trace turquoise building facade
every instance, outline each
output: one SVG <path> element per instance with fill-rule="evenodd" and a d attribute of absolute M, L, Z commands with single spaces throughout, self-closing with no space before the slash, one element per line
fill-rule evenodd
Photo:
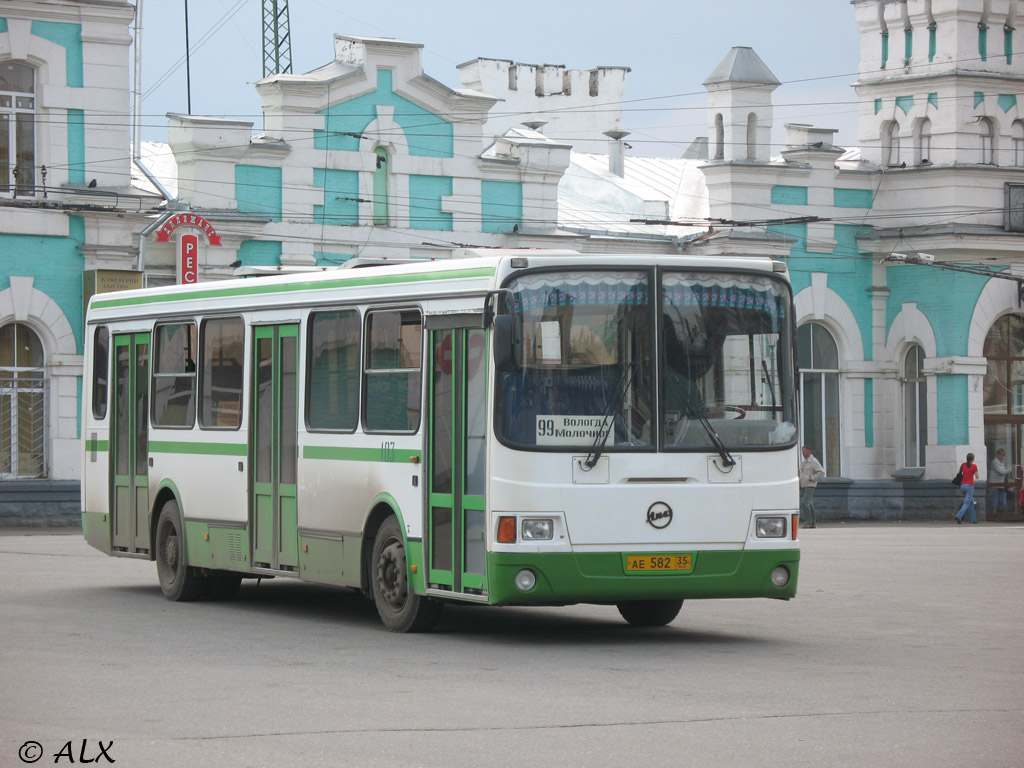
<path fill-rule="evenodd" d="M 690 252 L 763 253 L 787 262 L 795 296 L 801 388 L 801 437 L 824 464 L 828 475 L 817 494 L 830 515 L 873 518 L 951 517 L 960 501 L 948 482 L 968 453 L 973 453 L 988 493 L 978 495 L 979 508 L 990 519 L 1021 519 L 1022 434 L 1024 427 L 1024 231 L 1019 190 L 1024 183 L 1024 120 L 1012 95 L 1024 72 L 1024 59 L 1012 55 L 1016 2 L 1002 5 L 999 13 L 982 1 L 853 0 L 863 57 L 855 89 L 860 103 L 860 147 L 850 151 L 834 145 L 834 131 L 801 124 L 786 125 L 786 148 L 774 159 L 758 144 L 761 128 L 771 124 L 771 94 L 780 83 L 750 48 L 735 48 L 704 83 L 709 95 L 709 154 L 704 170 L 712 216 L 741 223 L 691 245 Z M 987 56 L 984 31 L 989 27 L 1007 30 L 1008 48 Z M 895 59 L 884 43 L 889 27 L 906 31 L 906 55 Z"/>
<path fill-rule="evenodd" d="M 83 276 L 90 271 L 134 267 L 133 237 L 146 221 L 139 211 L 152 205 L 153 197 L 131 190 L 129 114 L 129 32 L 135 9 L 126 2 L 87 3 L 61 0 L 45 3 L 11 0 L 0 5 L 0 518 L 25 510 L 38 512 L 40 521 L 62 506 L 77 510 L 77 489 L 81 460 L 80 411 L 83 337 Z"/>

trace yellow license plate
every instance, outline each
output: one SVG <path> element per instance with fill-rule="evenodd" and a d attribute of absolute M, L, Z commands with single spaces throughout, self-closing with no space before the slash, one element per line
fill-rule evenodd
<path fill-rule="evenodd" d="M 629 573 L 643 573 L 686 572 L 692 571 L 693 565 L 693 556 L 689 554 L 652 554 L 636 555 L 630 554 L 625 557 L 625 570 Z"/>

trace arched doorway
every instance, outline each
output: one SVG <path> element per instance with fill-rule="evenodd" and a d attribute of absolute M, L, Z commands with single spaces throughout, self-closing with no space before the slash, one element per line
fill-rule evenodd
<path fill-rule="evenodd" d="M 1019 520 L 1024 512 L 1020 497 L 1022 482 L 1022 453 L 1024 441 L 1024 316 L 1012 314 L 999 318 L 993 325 L 986 338 L 984 352 L 987 362 L 984 392 L 984 425 L 988 464 L 986 476 L 988 483 L 986 518 L 996 520 Z"/>
<path fill-rule="evenodd" d="M 46 384 L 43 347 L 38 335 L 27 324 L 15 322 L 0 327 L 0 480 L 46 477 Z"/>
<path fill-rule="evenodd" d="M 801 445 L 809 446 L 822 463 L 828 477 L 839 477 L 841 473 L 841 443 L 839 361 L 838 348 L 834 338 L 825 326 L 815 322 L 808 322 L 798 328 L 796 333 L 798 365 L 800 369 L 801 429 Z"/>

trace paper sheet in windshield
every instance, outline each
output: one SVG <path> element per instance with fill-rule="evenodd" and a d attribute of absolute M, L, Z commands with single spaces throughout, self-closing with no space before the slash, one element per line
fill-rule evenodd
<path fill-rule="evenodd" d="M 536 444 L 553 446 L 562 445 L 571 446 L 590 445 L 599 442 L 599 436 L 604 437 L 613 426 L 614 420 L 603 416 L 579 416 L 567 415 L 553 416 L 549 415 L 543 416 L 537 415 L 536 420 Z"/>

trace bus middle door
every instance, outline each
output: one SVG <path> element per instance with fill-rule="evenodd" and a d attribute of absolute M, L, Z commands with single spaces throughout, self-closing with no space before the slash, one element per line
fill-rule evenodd
<path fill-rule="evenodd" d="M 431 360 L 428 470 L 428 513 L 425 557 L 428 563 L 428 585 L 459 593 L 480 594 L 486 592 L 485 542 L 486 426 L 486 334 L 484 329 L 456 329 L 433 330 L 430 338 Z"/>
<path fill-rule="evenodd" d="M 250 521 L 253 566 L 296 571 L 298 564 L 297 505 L 297 394 L 298 327 L 294 324 L 254 327 L 254 365 L 252 385 L 252 427 L 250 431 L 252 478 Z"/>
<path fill-rule="evenodd" d="M 111 547 L 116 551 L 127 552 L 148 552 L 150 548 L 149 535 L 148 439 L 149 417 L 149 362 L 150 334 L 146 333 L 116 334 L 113 339 L 114 359 L 114 416 L 112 428 L 112 460 L 110 466 L 112 485 Z"/>

